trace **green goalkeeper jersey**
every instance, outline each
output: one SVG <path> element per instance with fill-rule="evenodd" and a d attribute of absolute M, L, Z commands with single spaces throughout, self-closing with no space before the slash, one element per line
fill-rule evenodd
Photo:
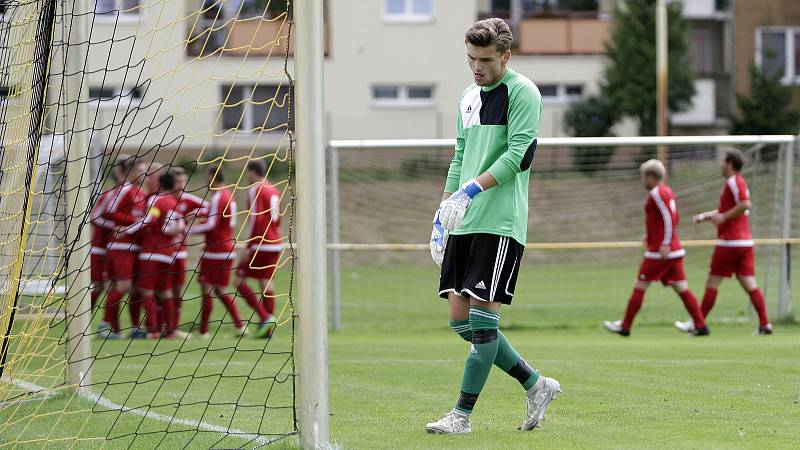
<path fill-rule="evenodd" d="M 473 84 L 466 89 L 460 98 L 455 153 L 448 172 L 445 192 L 454 192 L 464 183 L 489 170 L 498 185 L 476 196 L 467 210 L 462 225 L 451 233 L 455 235 L 486 233 L 510 237 L 524 245 L 526 241 L 528 216 L 528 190 L 530 169 L 533 159 L 539 130 L 542 102 L 538 88 L 530 79 L 507 68 L 506 73 L 499 81 L 491 85 L 481 87 Z"/>

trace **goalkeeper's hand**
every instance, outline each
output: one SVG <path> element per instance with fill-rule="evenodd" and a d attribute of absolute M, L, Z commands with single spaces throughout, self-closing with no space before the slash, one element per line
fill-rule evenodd
<path fill-rule="evenodd" d="M 443 228 L 450 231 L 454 230 L 460 226 L 464 218 L 466 211 L 474 197 L 484 190 L 474 178 L 467 182 L 440 205 L 439 217 Z"/>
<path fill-rule="evenodd" d="M 430 241 L 431 256 L 436 264 L 441 267 L 443 261 L 445 249 L 447 241 L 447 231 L 442 226 L 440 220 L 440 210 L 437 210 L 433 222 L 433 228 Z"/>

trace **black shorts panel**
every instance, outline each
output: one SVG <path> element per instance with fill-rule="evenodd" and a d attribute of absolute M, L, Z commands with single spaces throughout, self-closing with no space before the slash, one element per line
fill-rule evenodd
<path fill-rule="evenodd" d="M 451 291 L 469 298 L 475 298 L 483 301 L 511 304 L 514 292 L 524 247 L 512 238 L 497 235 L 480 233 L 482 234 L 450 235 L 448 239 L 441 270 L 439 290 L 440 297 L 446 298 Z"/>

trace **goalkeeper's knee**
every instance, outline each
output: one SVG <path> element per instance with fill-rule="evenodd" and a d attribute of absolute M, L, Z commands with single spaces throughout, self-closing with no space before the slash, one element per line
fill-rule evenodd
<path fill-rule="evenodd" d="M 465 341 L 470 342 L 472 341 L 472 331 L 470 325 L 469 320 L 453 321 L 452 319 L 450 322 L 450 326 L 453 331 L 464 339 Z"/>

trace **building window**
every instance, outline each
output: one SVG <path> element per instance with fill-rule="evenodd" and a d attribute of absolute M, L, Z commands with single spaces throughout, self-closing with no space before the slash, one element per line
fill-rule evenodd
<path fill-rule="evenodd" d="M 227 130 L 234 129 L 245 132 L 259 133 L 264 132 L 274 132 L 281 133 L 285 132 L 290 114 L 289 108 L 291 95 L 290 88 L 286 85 L 225 85 L 220 88 L 223 107 L 221 120 L 223 129 Z M 293 121 L 288 126 L 293 130 Z"/>
<path fill-rule="evenodd" d="M 141 14 L 141 0 L 95 0 L 95 13 L 105 15 L 116 16 L 118 12 L 120 16 L 137 16 Z"/>
<path fill-rule="evenodd" d="M 385 21 L 394 22 L 429 22 L 433 20 L 433 0 L 384 0 L 383 5 L 383 17 Z"/>
<path fill-rule="evenodd" d="M 372 87 L 372 103 L 377 106 L 428 106 L 433 105 L 434 89 L 433 85 L 376 85 Z"/>
<path fill-rule="evenodd" d="M 800 27 L 759 27 L 756 34 L 756 64 L 766 73 L 773 76 L 779 76 L 784 84 L 800 84 Z"/>
<path fill-rule="evenodd" d="M 146 88 L 144 85 L 133 87 L 120 88 L 114 86 L 105 85 L 101 86 L 89 86 L 89 97 L 91 102 L 98 102 L 98 106 L 105 107 L 115 107 L 127 108 L 139 105 L 143 99 Z"/>
<path fill-rule="evenodd" d="M 547 102 L 568 102 L 580 100 L 584 97 L 584 86 L 580 84 L 539 84 L 538 87 L 543 100 Z"/>

